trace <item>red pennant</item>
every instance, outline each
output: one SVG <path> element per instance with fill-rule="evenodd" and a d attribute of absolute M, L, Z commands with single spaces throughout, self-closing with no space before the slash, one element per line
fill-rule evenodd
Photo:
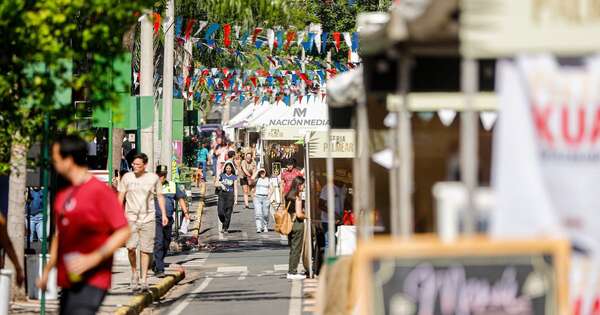
<path fill-rule="evenodd" d="M 222 81 L 226 89 L 229 89 L 230 87 L 230 82 L 228 80 L 224 80 Z"/>
<path fill-rule="evenodd" d="M 255 87 L 257 86 L 257 78 L 255 77 L 250 77 L 251 82 L 252 82 Z"/>
<path fill-rule="evenodd" d="M 330 68 L 332 69 L 327 69 L 325 70 L 333 76 L 334 76 L 338 73 L 337 72 L 335 68 Z"/>
<path fill-rule="evenodd" d="M 286 35 L 286 38 L 285 49 L 288 49 L 290 46 L 291 42 L 295 39 L 296 33 L 293 31 L 288 31 Z"/>
<path fill-rule="evenodd" d="M 341 43 L 341 36 L 340 32 L 334 32 L 332 35 L 335 41 L 335 46 L 337 51 L 339 51 Z"/>
<path fill-rule="evenodd" d="M 194 25 L 195 21 L 195 19 L 189 19 L 187 22 L 185 30 L 185 37 L 186 41 L 190 39 L 192 27 Z"/>
<path fill-rule="evenodd" d="M 256 27 L 258 28 L 255 28 L 254 32 L 253 33 L 252 39 L 252 43 L 255 43 L 258 36 L 262 31 L 264 29 Z"/>
<path fill-rule="evenodd" d="M 154 34 L 158 33 L 158 32 L 160 28 L 161 17 L 159 13 L 153 13 L 154 29 Z"/>
<path fill-rule="evenodd" d="M 208 69 L 204 69 L 202 72 L 202 76 L 206 76 L 210 74 L 210 73 Z"/>
<path fill-rule="evenodd" d="M 284 85 L 284 78 L 280 76 L 276 77 L 276 78 L 278 81 L 281 87 L 282 86 Z"/>
<path fill-rule="evenodd" d="M 232 94 L 230 98 L 230 102 L 234 100 L 236 97 L 235 93 L 233 94 Z"/>
<path fill-rule="evenodd" d="M 267 58 L 272 64 L 272 65 L 276 67 L 277 65 L 276 61 L 271 57 L 269 56 L 267 56 Z"/>
<path fill-rule="evenodd" d="M 228 75 L 229 69 L 227 68 L 223 68 L 222 70 L 223 74 L 227 77 Z"/>
<path fill-rule="evenodd" d="M 230 39 L 231 31 L 231 26 L 230 24 L 226 24 L 223 26 L 224 34 L 224 43 L 225 47 L 229 48 L 231 44 L 231 37 Z"/>
<path fill-rule="evenodd" d="M 298 97 L 299 101 L 299 103 L 302 103 L 303 95 L 299 95 Z"/>
<path fill-rule="evenodd" d="M 312 85 L 312 81 L 308 79 L 308 76 L 306 74 L 299 71 L 296 71 L 296 74 L 304 81 L 305 81 L 308 86 L 310 86 Z"/>
<path fill-rule="evenodd" d="M 186 89 L 189 88 L 189 87 L 191 83 L 191 76 L 187 76 L 185 80 L 185 85 Z"/>

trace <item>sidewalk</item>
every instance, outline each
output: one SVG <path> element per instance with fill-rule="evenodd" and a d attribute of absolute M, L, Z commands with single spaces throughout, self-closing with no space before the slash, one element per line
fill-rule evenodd
<path fill-rule="evenodd" d="M 123 248 L 115 254 L 113 267 L 112 282 L 112 287 L 109 291 L 98 314 L 114 314 L 116 310 L 123 306 L 129 305 L 135 296 L 129 288 L 129 284 L 131 275 L 126 249 Z M 167 274 L 174 271 L 177 267 L 185 262 L 189 254 L 198 252 L 198 248 L 202 249 L 202 245 L 195 248 L 190 248 L 190 246 L 174 246 L 176 242 L 172 242 L 171 247 L 171 251 L 165 261 L 171 265 L 165 270 Z M 201 198 L 199 188 L 193 186 L 192 191 L 192 202 L 190 208 L 191 223 L 189 232 L 184 235 L 180 235 L 180 239 L 185 243 L 197 234 L 198 220 L 198 211 L 203 199 Z M 28 301 L 12 303 L 10 314 L 39 314 L 40 310 L 40 300 L 26 300 Z M 46 314 L 58 314 L 58 300 L 48 300 L 46 304 Z M 163 279 L 154 277 L 152 271 L 149 271 L 148 279 L 150 287 L 156 284 Z M 214 191 L 214 189 L 207 188 L 207 192 Z"/>

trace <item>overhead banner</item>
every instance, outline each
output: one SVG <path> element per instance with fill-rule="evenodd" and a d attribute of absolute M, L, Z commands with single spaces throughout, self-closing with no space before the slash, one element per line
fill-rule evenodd
<path fill-rule="evenodd" d="M 310 132 L 308 144 L 310 158 L 328 158 L 328 152 L 331 151 L 331 158 L 354 158 L 356 154 L 355 143 L 355 132 L 351 129 L 333 129 L 331 132 L 331 136 L 328 142 L 328 135 L 327 131 L 318 131 Z"/>
<path fill-rule="evenodd" d="M 497 196 L 497 208 L 492 215 L 491 230 L 494 235 L 509 237 L 533 237 L 543 235 L 554 237 L 568 236 L 576 247 L 591 252 L 600 248 L 600 201 L 598 191 L 600 177 L 600 57 L 584 59 L 579 66 L 562 66 L 551 56 L 521 57 L 514 61 L 501 61 L 498 65 L 499 101 L 499 117 L 494 145 L 493 182 Z"/>
<path fill-rule="evenodd" d="M 461 0 L 460 31 L 461 53 L 465 56 L 475 58 L 489 58 L 515 55 L 519 53 L 548 52 L 559 55 L 578 55 L 597 52 L 600 47 L 600 5 L 597 0 L 561 0 L 557 1 L 541 0 L 520 0 L 514 1 L 496 0 Z"/>

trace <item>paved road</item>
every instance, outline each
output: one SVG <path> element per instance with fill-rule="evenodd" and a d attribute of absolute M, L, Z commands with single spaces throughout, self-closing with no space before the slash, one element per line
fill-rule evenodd
<path fill-rule="evenodd" d="M 263 315 L 274 314 L 292 314 L 296 315 L 309 314 L 307 311 L 311 309 L 310 302 L 302 299 L 306 292 L 311 290 L 310 286 L 303 288 L 304 281 L 291 281 L 286 278 L 289 249 L 287 239 L 274 232 L 256 234 L 254 222 L 254 210 L 243 209 L 243 202 L 239 202 L 235 208 L 229 234 L 218 233 L 215 195 L 208 199 L 203 215 L 200 241 L 212 249 L 208 251 L 192 253 L 185 256 L 168 257 L 175 261 L 182 262 L 186 270 L 186 280 L 169 293 L 161 302 L 148 309 L 143 313 L 178 314 L 196 314 L 200 313 L 213 315 L 224 314 L 259 314 Z"/>

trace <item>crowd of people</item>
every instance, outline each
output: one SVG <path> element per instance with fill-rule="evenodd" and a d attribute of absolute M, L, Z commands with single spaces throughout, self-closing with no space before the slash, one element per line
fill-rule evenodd
<path fill-rule="evenodd" d="M 57 194 L 52 206 L 55 225 L 50 247 L 50 257 L 37 284 L 42 290 L 46 289 L 50 272 L 53 268 L 57 269 L 57 282 L 62 291 L 60 298 L 60 314 L 95 314 L 111 286 L 113 255 L 120 247 L 126 246 L 131 270 L 130 285 L 132 292 L 148 289 L 148 271 L 152 270 L 155 277 L 165 277 L 165 258 L 170 246 L 173 232 L 174 215 L 177 204 L 182 209 L 184 217 L 189 220 L 189 212 L 185 193 L 172 181 L 167 180 L 167 167 L 159 164 L 154 173 L 147 171 L 148 157 L 143 153 L 137 153 L 131 158 L 130 169 L 119 172 L 110 186 L 106 185 L 91 174 L 88 169 L 88 144 L 78 136 L 71 135 L 62 137 L 52 144 L 52 161 L 55 171 L 68 181 L 68 185 Z M 272 215 L 279 207 L 284 207 L 293 219 L 293 228 L 289 235 L 290 253 L 288 279 L 303 279 L 306 275 L 297 273 L 303 242 L 305 212 L 302 194 L 305 182 L 302 171 L 296 167 L 296 162 L 292 157 L 284 162 L 285 167 L 281 173 L 276 169 L 269 175 L 254 145 L 242 147 L 218 137 L 212 143 L 206 142 L 199 144 L 196 152 L 197 184 L 206 182 L 212 176 L 218 200 L 219 233 L 230 232 L 232 214 L 238 200 L 240 186 L 245 209 L 253 209 L 256 233 L 268 233 Z M 39 188 L 29 192 L 30 200 L 28 207 L 35 223 L 32 227 L 35 231 L 41 223 L 37 219 L 41 212 Z M 16 258 L 8 238 L 2 237 L 2 246 L 16 267 L 16 277 L 20 284 L 23 280 L 23 271 Z M 0 216 L 0 232 L 6 231 L 4 218 Z M 142 252 L 139 261 L 135 250 Z M 41 232 L 34 232 L 40 237 Z"/>

